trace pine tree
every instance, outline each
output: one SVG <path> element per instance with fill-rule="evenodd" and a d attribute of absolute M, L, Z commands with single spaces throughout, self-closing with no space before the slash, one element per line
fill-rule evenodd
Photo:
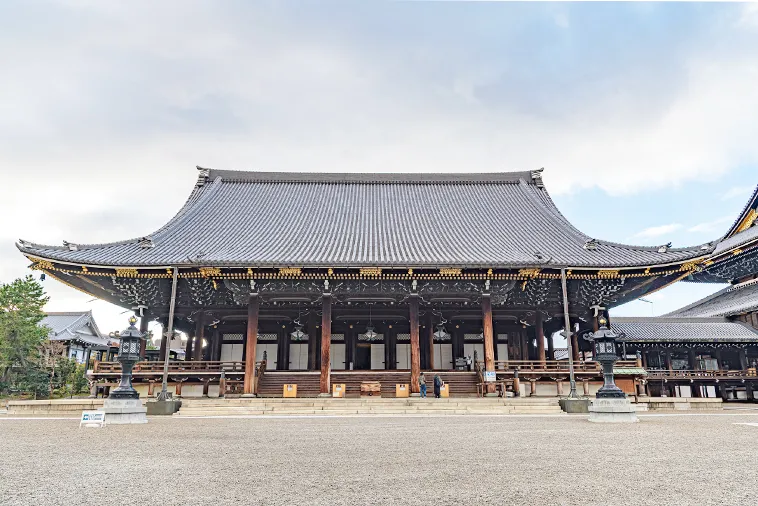
<path fill-rule="evenodd" d="M 38 368 L 39 349 L 50 330 L 39 325 L 45 315 L 42 309 L 48 300 L 41 285 L 30 275 L 7 284 L 0 284 L 0 388 L 19 388 L 22 383 L 29 383 L 23 375 Z"/>

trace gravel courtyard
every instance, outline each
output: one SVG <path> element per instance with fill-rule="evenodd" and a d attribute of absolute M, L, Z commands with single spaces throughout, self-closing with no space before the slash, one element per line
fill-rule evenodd
<path fill-rule="evenodd" d="M 151 418 L 149 425 L 78 429 L 78 420 L 10 420 L 0 416 L 0 505 L 134 504 L 191 505 L 302 504 L 528 504 L 533 505 L 754 504 L 758 495 L 754 478 L 758 454 L 758 411 L 740 414 L 681 416 L 646 416 L 636 425 L 593 425 L 581 417 L 407 417 L 243 419 L 183 419 Z"/>

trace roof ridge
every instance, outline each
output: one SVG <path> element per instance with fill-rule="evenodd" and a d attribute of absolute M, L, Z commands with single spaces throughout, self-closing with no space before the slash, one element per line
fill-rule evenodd
<path fill-rule="evenodd" d="M 220 177 L 226 181 L 249 182 L 282 183 L 362 184 L 517 184 L 521 181 L 538 186 L 542 185 L 541 169 L 525 171 L 489 172 L 400 173 L 376 173 L 313 172 L 277 171 L 246 171 L 202 168 L 198 166 L 199 173 L 198 186 Z"/>

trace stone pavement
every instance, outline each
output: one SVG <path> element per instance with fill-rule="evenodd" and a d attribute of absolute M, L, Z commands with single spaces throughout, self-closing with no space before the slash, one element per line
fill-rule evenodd
<path fill-rule="evenodd" d="M 638 425 L 590 424 L 586 415 L 542 416 L 338 417 L 260 418 L 203 418 L 151 417 L 148 425 L 79 429 L 77 420 L 15 420 L 0 416 L 0 440 L 4 443 L 0 466 L 0 503 L 4 505 L 133 504 L 191 505 L 292 504 L 533 504 L 537 505 L 754 504 L 755 488 L 749 476 L 755 465 L 758 426 L 742 424 L 758 423 L 758 410 L 712 414 L 641 415 Z"/>

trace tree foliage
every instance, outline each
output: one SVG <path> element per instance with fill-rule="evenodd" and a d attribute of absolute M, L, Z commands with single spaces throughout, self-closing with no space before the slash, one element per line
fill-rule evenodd
<path fill-rule="evenodd" d="M 45 315 L 42 309 L 48 300 L 41 285 L 30 275 L 7 284 L 0 284 L 0 385 L 8 389 L 15 389 L 27 384 L 36 385 L 40 368 L 39 359 L 39 348 L 50 330 L 39 325 Z M 38 390 L 35 386 L 34 391 Z"/>

